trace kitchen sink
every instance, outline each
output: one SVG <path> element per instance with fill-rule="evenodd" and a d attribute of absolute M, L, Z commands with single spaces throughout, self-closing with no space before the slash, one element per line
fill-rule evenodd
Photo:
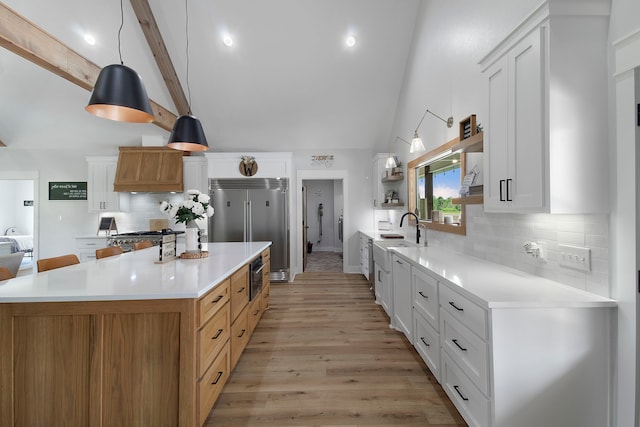
<path fill-rule="evenodd" d="M 374 263 L 386 272 L 390 272 L 391 266 L 391 256 L 389 248 L 396 247 L 414 247 L 418 246 L 417 244 L 403 239 L 395 239 L 391 240 L 373 241 L 373 253 Z"/>

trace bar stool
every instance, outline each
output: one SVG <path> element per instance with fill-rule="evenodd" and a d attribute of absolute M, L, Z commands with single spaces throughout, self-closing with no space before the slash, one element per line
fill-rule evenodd
<path fill-rule="evenodd" d="M 106 248 L 98 249 L 96 251 L 96 258 L 99 259 L 108 257 L 116 255 L 122 254 L 123 252 L 122 248 L 118 246 L 111 246 Z"/>
<path fill-rule="evenodd" d="M 8 268 L 4 267 L 0 267 L 0 281 L 6 280 L 14 278 L 14 277 L 11 273 Z"/>
<path fill-rule="evenodd" d="M 134 242 L 133 245 L 133 249 L 135 250 L 139 250 L 151 247 L 153 246 L 152 242 L 148 240 L 142 240 L 144 241 Z"/>
<path fill-rule="evenodd" d="M 40 259 L 37 262 L 37 266 L 38 272 L 41 272 L 80 263 L 78 257 L 74 254 L 68 254 L 62 256 Z"/>

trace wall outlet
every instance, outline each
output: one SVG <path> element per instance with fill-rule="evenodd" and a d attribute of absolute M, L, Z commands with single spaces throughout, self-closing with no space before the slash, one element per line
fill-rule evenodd
<path fill-rule="evenodd" d="M 558 245 L 559 255 L 559 264 L 560 266 L 574 269 L 582 271 L 591 271 L 591 252 L 590 248 L 560 244 Z"/>

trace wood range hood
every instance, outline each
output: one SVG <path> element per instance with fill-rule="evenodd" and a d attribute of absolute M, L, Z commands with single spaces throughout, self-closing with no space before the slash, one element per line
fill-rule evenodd
<path fill-rule="evenodd" d="M 119 192 L 183 192 L 183 152 L 165 147 L 119 147 L 119 154 L 114 184 L 114 191 Z"/>

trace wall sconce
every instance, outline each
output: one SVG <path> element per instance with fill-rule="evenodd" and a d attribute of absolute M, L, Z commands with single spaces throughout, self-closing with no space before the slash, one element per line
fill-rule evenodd
<path fill-rule="evenodd" d="M 384 167 L 388 169 L 397 167 L 397 165 L 395 157 L 392 153 L 389 153 Z M 398 136 L 395 137 L 394 143 L 399 140 L 411 146 L 410 151 L 411 153 L 416 152 L 421 150 L 417 149 L 419 150 L 413 149 L 415 148 L 413 144 Z M 422 147 L 422 151 L 424 151 L 424 147 Z"/>
<path fill-rule="evenodd" d="M 410 151 L 411 153 L 416 152 L 425 151 L 425 148 L 421 139 L 418 134 L 418 131 L 427 113 L 431 114 L 445 123 L 449 129 L 453 126 L 453 117 L 446 118 L 446 120 L 434 113 L 427 109 L 426 109 L 423 115 L 414 132 L 414 136 L 411 143 L 411 147 Z"/>

